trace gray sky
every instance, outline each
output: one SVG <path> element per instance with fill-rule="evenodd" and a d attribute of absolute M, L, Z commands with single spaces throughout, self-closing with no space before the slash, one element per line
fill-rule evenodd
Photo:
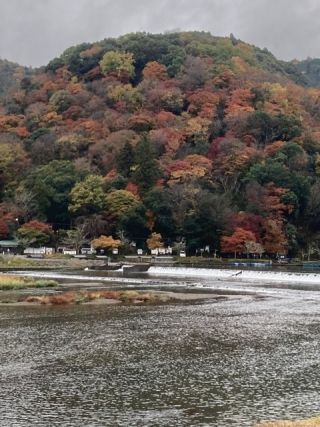
<path fill-rule="evenodd" d="M 238 38 L 261 47 L 266 47 L 279 58 L 286 59 L 313 57 L 320 57 L 320 0 L 0 0 L 0 57 L 14 61 L 24 65 L 44 65 L 52 58 L 60 55 L 65 48 L 87 41 L 95 41 L 135 31 L 160 32 L 176 29 L 185 30 L 204 30 L 216 35 L 228 35 L 232 32 Z"/>

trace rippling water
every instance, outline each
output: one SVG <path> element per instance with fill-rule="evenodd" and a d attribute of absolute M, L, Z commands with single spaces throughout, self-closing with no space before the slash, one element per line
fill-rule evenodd
<path fill-rule="evenodd" d="M 291 289 L 276 296 L 244 296 L 237 300 L 157 306 L 0 307 L 0 426 L 7 426 L 178 426 L 249 426 L 260 419 L 291 418 L 310 416 L 320 412 L 320 375 L 319 364 L 320 304 L 319 293 L 315 290 L 303 292 Z"/>

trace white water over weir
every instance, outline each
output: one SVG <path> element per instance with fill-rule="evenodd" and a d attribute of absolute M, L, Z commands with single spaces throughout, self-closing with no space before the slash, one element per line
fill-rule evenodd
<path fill-rule="evenodd" d="M 203 278 L 221 280 L 228 280 L 252 282 L 275 282 L 320 284 L 320 273 L 299 273 L 293 272 L 271 271 L 236 270 L 224 269 L 189 268 L 175 267 L 163 267 L 151 266 L 147 274 L 154 276 L 179 277 L 190 278 Z"/>

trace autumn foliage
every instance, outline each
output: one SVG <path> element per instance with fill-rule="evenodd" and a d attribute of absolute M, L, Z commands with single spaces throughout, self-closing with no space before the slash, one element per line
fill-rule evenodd
<path fill-rule="evenodd" d="M 127 247 L 152 247 L 161 242 L 165 245 L 184 242 L 188 253 L 195 254 L 207 247 L 214 253 L 273 257 L 287 253 L 291 256 L 317 255 L 320 245 L 320 125 L 320 89 L 315 86 L 304 63 L 279 62 L 271 53 L 230 37 L 219 38 L 203 32 L 183 32 L 158 35 L 139 33 L 71 47 L 41 69 L 33 70 L 0 61 L 0 238 L 18 237 L 21 242 L 58 245 L 58 230 L 66 232 L 80 224 L 88 240 L 94 242 L 94 246 L 109 249 L 122 243 L 110 236 L 121 236 Z"/>
<path fill-rule="evenodd" d="M 52 233 L 52 229 L 50 225 L 47 224 L 37 220 L 32 220 L 22 225 L 21 228 L 24 230 L 35 230 L 45 234 L 48 234 Z"/>
<path fill-rule="evenodd" d="M 256 240 L 255 236 L 252 232 L 239 227 L 237 227 L 234 232 L 231 236 L 226 236 L 222 237 L 221 245 L 221 249 L 222 253 L 234 253 L 236 259 L 237 254 L 246 254 L 246 242 L 255 242 Z"/>
<path fill-rule="evenodd" d="M 150 237 L 147 240 L 147 245 L 150 250 L 157 249 L 157 248 L 161 248 L 165 245 L 163 243 L 161 234 L 157 233 L 152 233 Z"/>
<path fill-rule="evenodd" d="M 108 249 L 119 248 L 121 245 L 122 244 L 120 240 L 115 239 L 111 236 L 105 236 L 103 235 L 98 238 L 93 240 L 91 243 L 94 248 L 99 249 Z"/>

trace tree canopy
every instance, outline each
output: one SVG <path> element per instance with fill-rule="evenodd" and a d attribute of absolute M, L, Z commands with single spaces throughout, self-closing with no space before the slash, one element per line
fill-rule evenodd
<path fill-rule="evenodd" d="M 40 70 L 32 70 L 0 60 L 0 235 L 7 237 L 19 236 L 40 242 L 47 239 L 48 234 L 36 236 L 44 231 L 23 226 L 31 221 L 45 224 L 56 232 L 64 228 L 65 237 L 75 242 L 105 236 L 117 240 L 117 236 L 141 247 L 148 247 L 147 239 L 160 235 L 164 245 L 183 241 L 189 254 L 194 254 L 205 248 L 231 256 L 235 252 L 258 257 L 263 252 L 272 257 L 287 252 L 293 256 L 315 252 L 320 242 L 317 200 L 320 171 L 320 92 L 317 74 L 320 60 L 289 63 L 279 61 L 268 51 L 248 44 L 233 37 L 216 37 L 206 32 L 178 32 L 165 34 L 136 33 L 71 47 Z M 83 225 L 85 237 L 76 234 Z"/>

